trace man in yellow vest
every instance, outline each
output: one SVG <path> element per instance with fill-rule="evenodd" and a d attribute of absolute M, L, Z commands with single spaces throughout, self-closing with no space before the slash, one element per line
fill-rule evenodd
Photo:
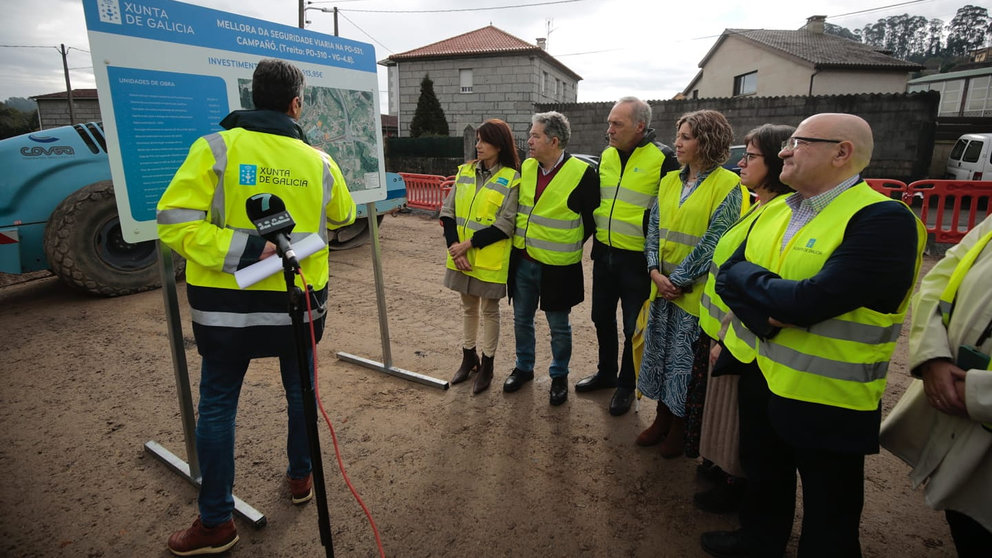
<path fill-rule="evenodd" d="M 516 356 L 515 367 L 503 385 L 504 392 L 514 392 L 534 378 L 535 338 L 534 317 L 539 305 L 544 311 L 550 328 L 552 360 L 550 367 L 551 384 L 549 400 L 551 405 L 560 405 L 567 400 L 569 364 L 572 346 L 569 310 L 584 299 L 583 271 L 581 264 L 583 245 L 594 229 L 593 212 L 599 202 L 598 180 L 593 169 L 564 150 L 570 137 L 570 127 L 566 116 L 556 112 L 534 114 L 528 140 L 529 158 L 522 163 L 517 215 L 508 288 L 513 303 Z"/>
<path fill-rule="evenodd" d="M 592 316 L 598 339 L 598 368 L 596 373 L 577 382 L 575 388 L 578 393 L 617 387 L 609 406 L 610 413 L 616 417 L 627 412 L 634 398 L 635 378 L 632 350 L 632 340 L 638 314 L 650 293 L 651 283 L 644 247 L 645 216 L 657 196 L 661 178 L 679 166 L 673 150 L 655 139 L 655 132 L 650 126 L 651 106 L 636 97 L 623 97 L 615 104 L 608 116 L 608 131 L 609 145 L 602 154 L 599 169 L 601 199 L 595 214 L 596 231 L 591 255 L 593 260 Z M 622 308 L 624 341 L 619 367 L 617 362 L 618 344 L 616 312 L 618 301 Z"/>
<path fill-rule="evenodd" d="M 872 190 L 859 176 L 871 159 L 874 138 L 866 121 L 850 114 L 818 114 L 804 120 L 778 153 L 784 162 L 780 180 L 797 190 L 781 203 L 771 205 L 760 215 L 738 250 L 719 269 L 716 292 L 756 337 L 756 361 L 741 365 L 739 391 L 742 464 L 749 482 L 740 514 L 741 530 L 703 533 L 701 547 L 713 556 L 782 556 L 792 531 L 798 470 L 803 489 L 803 523 L 797 556 L 861 557 L 859 530 L 864 498 L 864 457 L 879 451 L 880 400 L 885 386 L 886 374 L 917 274 L 926 235 L 922 224 L 905 205 Z"/>
<path fill-rule="evenodd" d="M 355 220 L 355 207 L 338 165 L 325 153 L 307 145 L 304 133 L 296 121 L 302 113 L 304 75 L 300 69 L 282 60 L 264 59 L 257 64 L 251 83 L 255 110 L 236 110 L 219 123 L 225 130 L 197 139 L 157 205 L 158 234 L 162 241 L 187 259 L 187 288 L 197 348 L 202 358 L 196 441 L 202 480 L 198 500 L 200 515 L 189 528 L 173 533 L 167 542 L 170 551 L 179 556 L 223 553 L 239 541 L 232 515 L 234 504 L 232 489 L 235 476 L 235 422 L 240 390 L 251 359 L 278 356 L 289 421 L 287 441 L 289 494 L 293 504 L 302 504 L 313 498 L 311 464 L 304 412 L 304 390 L 288 306 L 287 285 L 281 272 L 240 290 L 233 273 L 266 257 L 276 257 L 277 247 L 259 235 L 246 211 L 246 201 L 261 192 L 279 197 L 295 222 L 291 235 L 292 242 L 316 235 L 326 246 L 299 262 L 300 270 L 313 290 L 313 326 L 316 342 L 322 337 L 329 275 L 326 231 L 349 224 Z M 286 177 L 284 181 L 263 183 L 266 176 Z M 313 369 L 312 354 L 308 354 L 309 368 Z"/>

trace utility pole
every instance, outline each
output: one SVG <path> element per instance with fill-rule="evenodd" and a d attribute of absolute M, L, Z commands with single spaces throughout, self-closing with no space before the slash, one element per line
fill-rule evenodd
<path fill-rule="evenodd" d="M 67 94 L 67 98 L 69 114 L 70 124 L 71 125 L 76 123 L 74 108 L 73 98 L 67 62 L 67 49 L 64 44 L 60 44 L 60 52 L 62 56 L 63 65 Z"/>
<path fill-rule="evenodd" d="M 315 10 L 327 13 L 333 13 L 334 31 L 334 36 L 339 36 L 338 27 L 338 7 L 330 8 L 306 7 L 304 5 L 305 0 L 299 0 L 299 28 L 303 29 L 308 22 L 305 19 L 305 10 Z"/>

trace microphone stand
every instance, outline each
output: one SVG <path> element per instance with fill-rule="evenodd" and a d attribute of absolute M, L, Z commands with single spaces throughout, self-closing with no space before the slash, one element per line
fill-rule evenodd
<path fill-rule="evenodd" d="M 333 558 L 333 548 L 322 462 L 322 456 L 320 448 L 314 387 L 310 375 L 306 332 L 303 319 L 308 294 L 295 284 L 295 267 L 283 256 L 284 277 L 286 282 L 289 299 L 289 312 L 291 317 L 297 352 L 297 360 L 303 395 L 303 403 L 309 447 L 312 464 L 313 485 L 318 509 L 318 523 L 321 542 L 324 547 L 328 558 Z"/>

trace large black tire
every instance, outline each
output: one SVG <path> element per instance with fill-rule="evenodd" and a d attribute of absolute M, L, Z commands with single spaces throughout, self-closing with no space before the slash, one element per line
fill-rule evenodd
<path fill-rule="evenodd" d="M 371 239 L 367 217 L 359 218 L 355 223 L 342 228 L 334 230 L 329 238 L 329 250 L 344 250 L 353 248 L 367 244 Z M 377 224 L 381 225 L 384 215 L 377 215 Z"/>
<path fill-rule="evenodd" d="M 125 295 L 161 287 L 161 282 L 155 241 L 147 241 L 134 244 L 125 241 L 121 231 L 112 181 L 101 181 L 81 188 L 63 200 L 49 218 L 44 235 L 44 250 L 52 271 L 63 281 L 73 287 L 90 293 L 109 297 Z M 185 270 L 185 261 L 175 257 L 177 277 Z"/>

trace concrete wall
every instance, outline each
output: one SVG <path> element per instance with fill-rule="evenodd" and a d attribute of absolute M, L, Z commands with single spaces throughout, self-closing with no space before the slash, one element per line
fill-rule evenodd
<path fill-rule="evenodd" d="M 496 57 L 401 62 L 389 68 L 389 73 L 390 91 L 390 113 L 398 115 L 400 137 L 410 136 L 410 126 L 420 94 L 420 84 L 426 74 L 434 81 L 434 90 L 448 121 L 450 136 L 460 136 L 468 125 L 474 127 L 489 118 L 501 118 L 509 123 L 516 136 L 527 135 L 534 103 L 543 102 L 574 102 L 577 98 L 577 82 L 546 61 L 536 56 L 504 56 Z M 459 69 L 473 70 L 473 92 L 460 93 Z M 565 86 L 556 96 L 554 91 L 555 78 Z M 545 72 L 551 87 L 542 88 Z"/>
<path fill-rule="evenodd" d="M 73 104 L 75 116 L 75 122 L 70 122 L 67 99 L 44 99 L 38 100 L 39 117 L 41 121 L 41 129 L 48 129 L 76 123 L 81 123 L 102 120 L 98 100 L 91 98 L 86 99 L 74 99 Z"/>
<path fill-rule="evenodd" d="M 728 118 L 735 131 L 735 143 L 740 143 L 749 130 L 765 123 L 797 125 L 809 115 L 825 112 L 839 112 L 856 114 L 866 119 L 874 130 L 875 146 L 872 162 L 864 176 L 909 181 L 928 177 L 933 149 L 938 95 L 929 92 L 918 94 L 869 94 L 836 96 L 746 97 L 667 101 L 649 101 L 653 110 L 653 125 L 661 142 L 671 145 L 675 134 L 674 123 L 684 113 L 702 109 L 718 110 Z M 574 153 L 599 154 L 606 146 L 606 121 L 612 102 L 599 103 L 539 104 L 534 107 L 535 112 L 556 110 L 566 115 L 571 122 L 572 137 L 568 150 Z"/>
<path fill-rule="evenodd" d="M 869 93 L 901 93 L 905 91 L 909 74 L 905 72 L 852 71 L 844 70 L 826 70 L 814 73 L 812 64 L 787 57 L 757 46 L 733 36 L 728 36 L 707 62 L 700 80 L 693 88 L 698 98 L 722 97 L 733 96 L 734 77 L 757 71 L 757 96 L 809 95 L 811 76 L 813 85 L 812 95 L 835 95 Z M 694 91 L 689 91 L 687 96 L 692 97 Z"/>

